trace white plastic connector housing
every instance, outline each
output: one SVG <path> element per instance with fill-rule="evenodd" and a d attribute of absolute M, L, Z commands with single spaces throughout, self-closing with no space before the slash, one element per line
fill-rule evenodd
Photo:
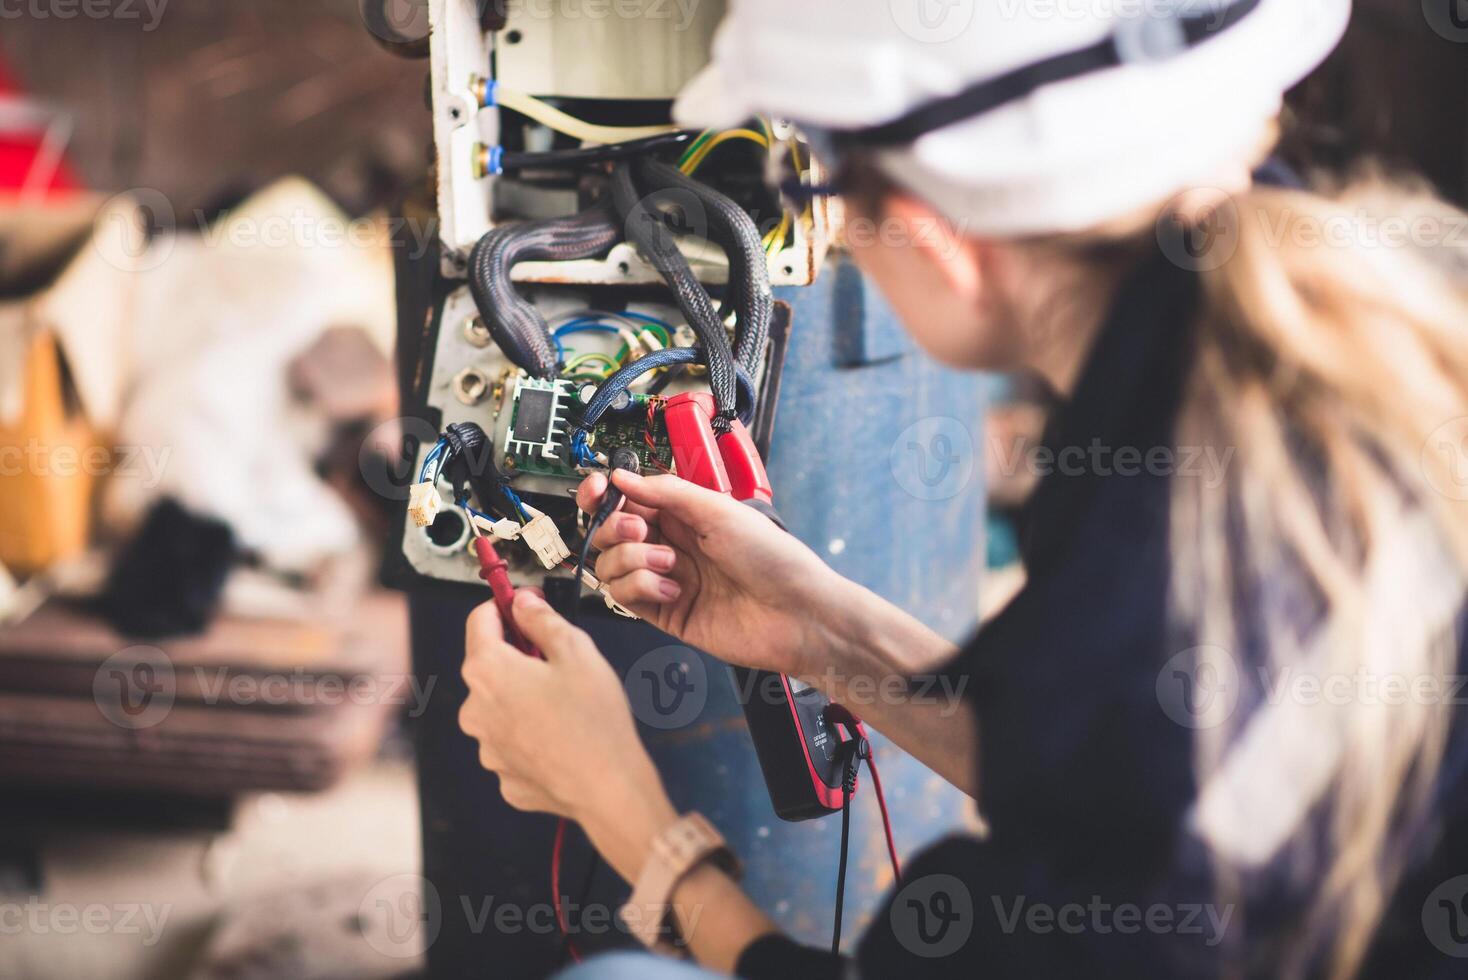
<path fill-rule="evenodd" d="M 536 554 L 544 567 L 549 570 L 557 567 L 570 557 L 570 551 L 552 520 L 543 513 L 535 512 L 534 518 L 521 529 L 521 538 Z"/>
<path fill-rule="evenodd" d="M 420 527 L 426 527 L 432 524 L 442 507 L 443 502 L 436 485 L 431 482 L 416 483 L 410 488 L 409 513 L 415 524 Z"/>
<path fill-rule="evenodd" d="M 482 530 L 499 540 L 511 541 L 520 538 L 522 531 L 522 526 L 516 521 L 506 518 L 494 521 L 475 515 L 472 520 Z"/>

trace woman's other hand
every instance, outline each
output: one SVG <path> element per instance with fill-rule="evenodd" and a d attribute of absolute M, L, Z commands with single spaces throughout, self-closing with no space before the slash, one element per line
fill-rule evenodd
<path fill-rule="evenodd" d="M 458 717 L 461 729 L 478 742 L 480 763 L 500 776 L 503 798 L 516 809 L 551 813 L 576 820 L 610 849 L 607 856 L 635 874 L 647 840 L 676 816 L 650 758 L 639 738 L 622 683 L 588 635 L 559 616 L 538 594 L 522 589 L 514 601 L 515 622 L 526 638 L 545 654 L 544 661 L 526 655 L 505 640 L 502 622 L 493 601 L 479 606 L 466 624 L 466 655 L 462 673 L 470 691 Z"/>

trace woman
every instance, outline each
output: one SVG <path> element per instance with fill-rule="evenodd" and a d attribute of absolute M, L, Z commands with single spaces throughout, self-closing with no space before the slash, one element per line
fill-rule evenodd
<path fill-rule="evenodd" d="M 948 4 L 927 20 L 886 0 L 735 0 L 710 67 L 678 104 L 686 122 L 720 126 L 759 111 L 793 119 L 819 140 L 840 176 L 854 253 L 922 347 L 956 367 L 1037 371 L 1065 398 L 1046 438 L 1047 474 L 1028 509 L 1025 590 L 962 651 L 848 581 L 751 510 L 671 477 L 614 476 L 629 503 L 599 534 L 597 571 L 618 599 L 666 631 L 729 662 L 796 675 L 842 702 L 841 678 L 883 678 L 938 668 L 964 680 L 972 713 L 955 722 L 924 703 L 862 705 L 865 721 L 977 799 L 993 830 L 988 840 L 950 839 L 910 860 L 902 890 L 875 919 L 850 962 L 784 940 L 716 862 L 702 861 L 666 889 L 675 924 L 703 969 L 749 976 L 1208 976 L 1456 976 L 1468 937 L 1468 730 L 1455 712 L 1468 555 L 1468 295 L 1465 253 L 1450 246 L 1466 218 L 1426 194 L 1371 179 L 1331 191 L 1267 185 L 1250 175 L 1272 144 L 1283 93 L 1324 58 L 1344 30 L 1348 0 L 1237 0 L 1232 4 L 1155 5 L 1131 21 L 1052 4 Z M 588 640 L 534 596 L 521 595 L 515 615 L 549 662 L 528 662 L 505 644 L 491 605 L 470 619 L 463 722 L 512 805 L 573 817 L 621 876 L 636 883 L 661 859 L 652 842 L 678 819 L 635 732 L 619 682 Z M 582 508 L 594 508 L 606 481 L 593 475 L 580 490 Z M 609 976 L 618 963 L 591 962 L 586 975 Z"/>

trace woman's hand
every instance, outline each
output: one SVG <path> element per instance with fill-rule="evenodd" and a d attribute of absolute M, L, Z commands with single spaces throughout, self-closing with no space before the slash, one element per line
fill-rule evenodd
<path fill-rule="evenodd" d="M 612 475 L 627 501 L 597 532 L 592 543 L 601 550 L 594 569 L 616 600 L 659 628 L 732 664 L 799 676 L 827 669 L 836 627 L 859 611 L 847 602 L 850 585 L 828 567 L 814 552 L 753 508 L 671 475 L 646 477 L 619 470 Z M 578 491 L 578 506 L 594 514 L 606 491 L 606 476 L 598 473 L 587 477 Z"/>
<path fill-rule="evenodd" d="M 470 693 L 458 716 L 461 730 L 478 741 L 481 765 L 499 774 L 504 800 L 517 809 L 547 812 L 577 820 L 618 870 L 635 876 L 646 856 L 646 843 L 676 816 L 649 756 L 638 737 L 622 683 L 587 634 L 562 618 L 536 593 L 518 591 L 514 606 L 516 626 L 546 655 L 544 661 L 526 655 L 505 641 L 503 627 L 493 601 L 478 607 L 467 620 L 463 675 Z"/>

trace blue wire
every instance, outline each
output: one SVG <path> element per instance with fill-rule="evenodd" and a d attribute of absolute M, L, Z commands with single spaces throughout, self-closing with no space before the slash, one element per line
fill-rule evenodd
<path fill-rule="evenodd" d="M 558 363 L 564 363 L 566 358 L 566 349 L 562 340 L 563 336 L 580 332 L 597 332 L 615 334 L 621 333 L 617 328 L 588 317 L 584 317 L 569 322 L 555 329 L 552 334 L 552 338 L 557 350 Z"/>
<path fill-rule="evenodd" d="M 621 333 L 617 327 L 598 321 L 590 319 L 582 319 L 569 322 L 559 327 L 554 331 L 553 336 L 559 337 L 576 332 L 598 332 L 614 334 Z"/>
<path fill-rule="evenodd" d="M 529 521 L 529 516 L 522 502 L 516 493 L 507 486 L 502 486 L 502 491 L 506 497 L 515 507 L 522 520 Z"/>
<path fill-rule="evenodd" d="M 425 459 L 423 466 L 420 472 L 419 483 L 426 482 L 429 468 L 435 459 L 438 458 L 447 447 L 447 441 L 441 438 L 437 443 L 434 448 Z"/>
<path fill-rule="evenodd" d="M 588 435 L 586 429 L 577 429 L 573 434 L 571 442 L 572 457 L 575 464 L 581 466 L 594 466 L 599 465 L 586 443 Z"/>
<path fill-rule="evenodd" d="M 636 319 L 662 327 L 671 335 L 675 329 L 672 325 L 665 321 L 648 315 L 628 310 L 624 310 L 619 315 Z"/>
<path fill-rule="evenodd" d="M 480 517 L 492 523 L 496 520 L 492 515 L 478 510 L 465 504 L 460 505 L 473 517 Z"/>

